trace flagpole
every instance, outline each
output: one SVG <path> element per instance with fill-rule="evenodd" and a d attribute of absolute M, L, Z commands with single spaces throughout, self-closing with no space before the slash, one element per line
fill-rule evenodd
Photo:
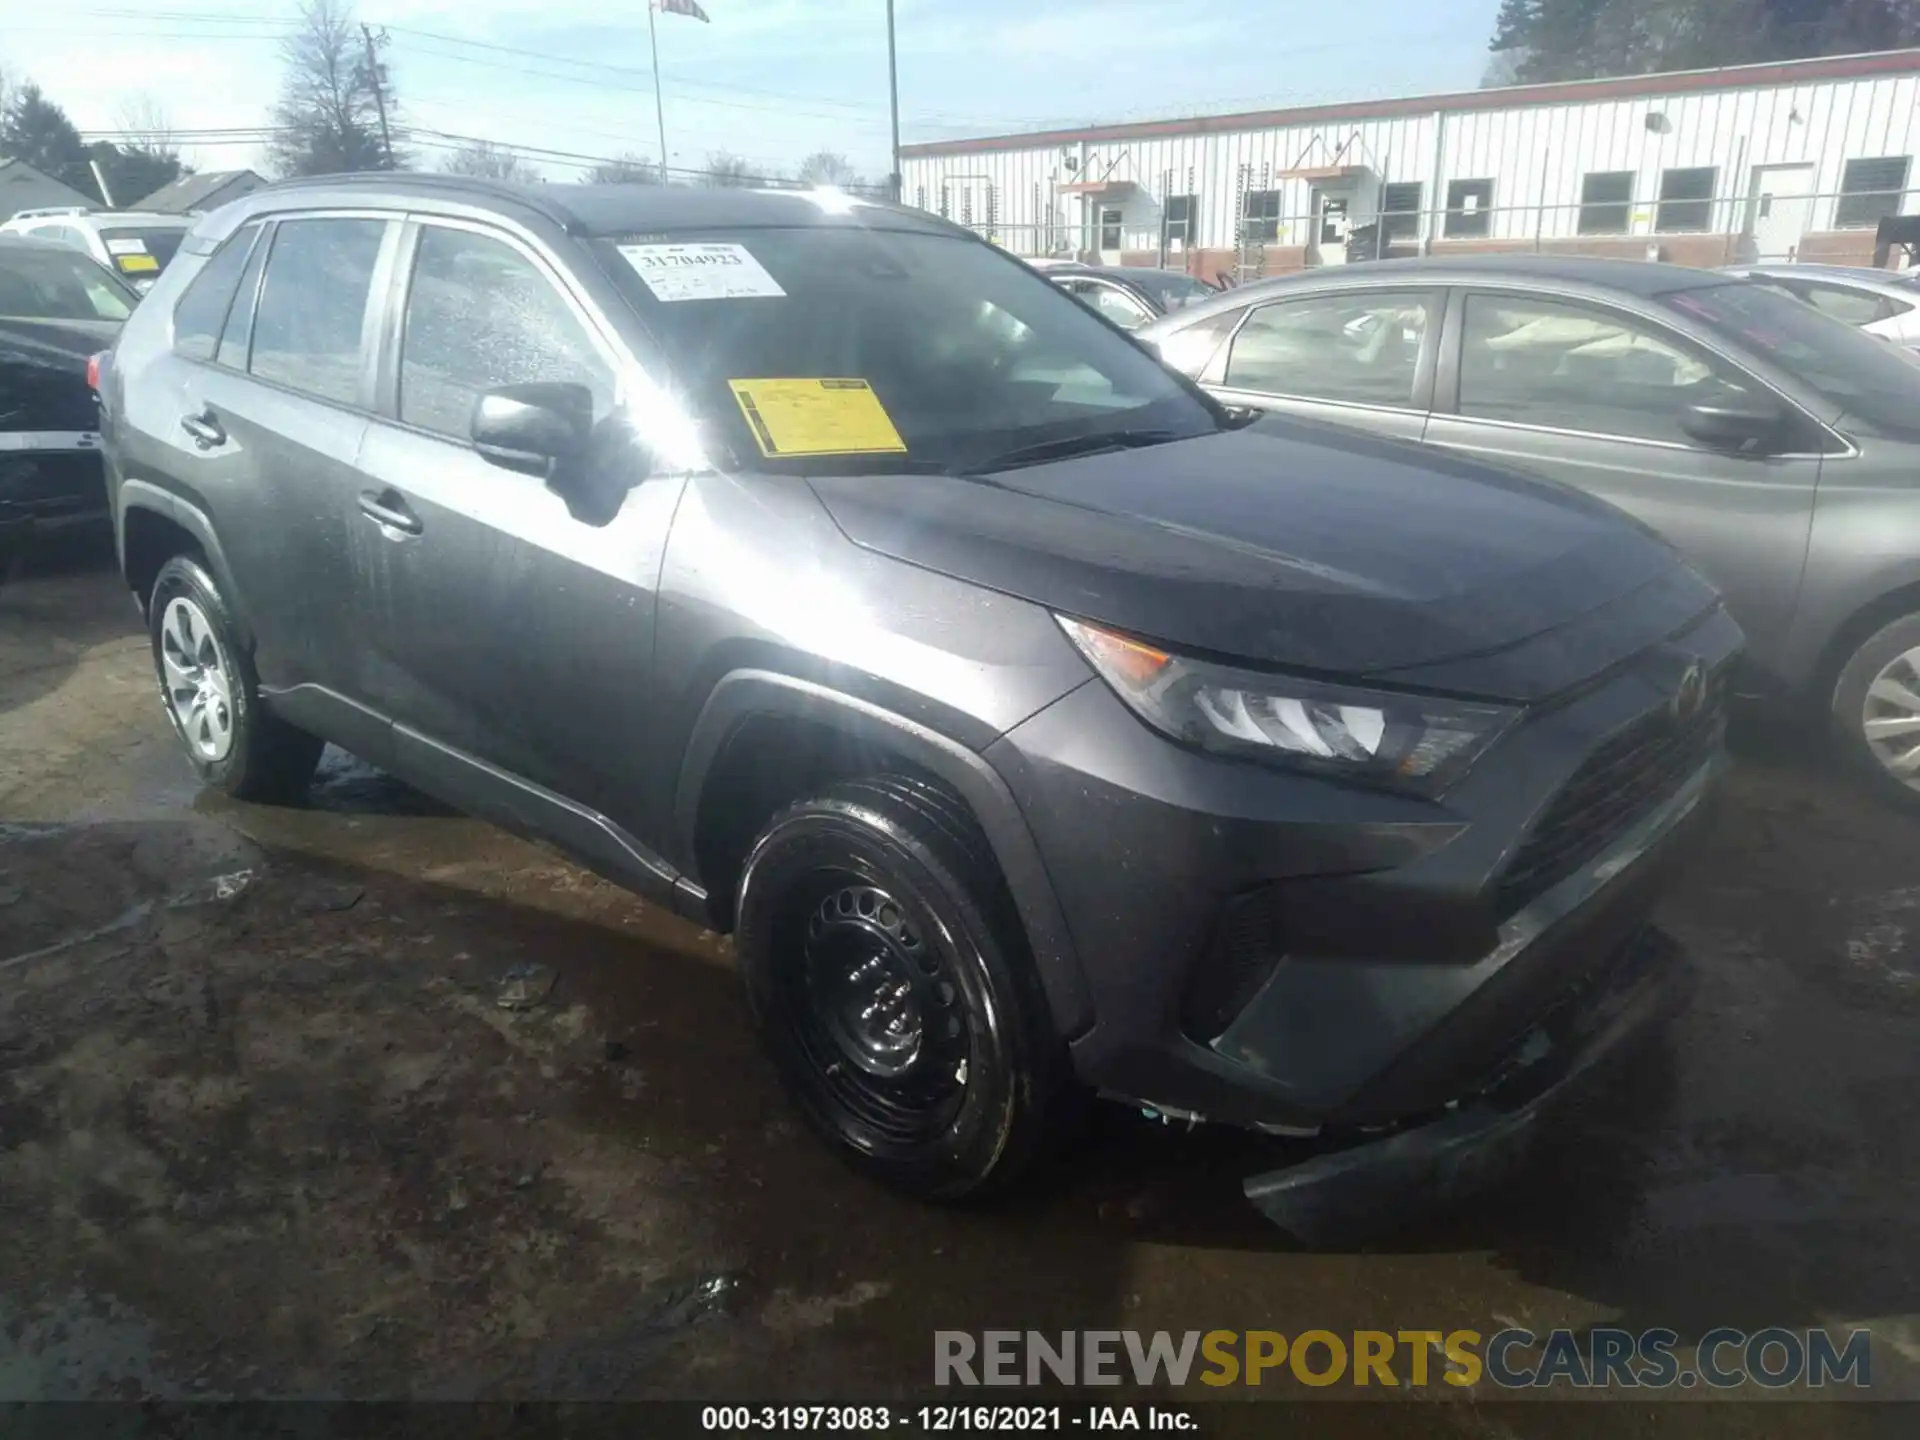
<path fill-rule="evenodd" d="M 660 153 L 659 168 L 659 178 L 662 185 L 668 184 L 667 148 L 664 121 L 664 108 L 662 92 L 662 79 L 659 66 L 655 12 L 657 8 L 656 0 L 648 0 L 649 33 L 652 57 Z"/>
<path fill-rule="evenodd" d="M 891 149 L 890 199 L 897 204 L 902 200 L 902 188 L 896 46 L 895 33 L 895 0 L 887 0 L 887 26 L 889 65 L 891 127 Z"/>

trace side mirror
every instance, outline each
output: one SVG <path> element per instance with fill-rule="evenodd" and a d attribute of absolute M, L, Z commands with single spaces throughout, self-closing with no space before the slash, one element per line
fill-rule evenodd
<path fill-rule="evenodd" d="M 483 393 L 477 401 L 469 432 L 476 451 L 491 463 L 550 481 L 586 454 L 593 429 L 593 398 L 584 385 L 562 382 L 540 382 L 503 386 Z"/>
<path fill-rule="evenodd" d="M 1768 454 L 1782 437 L 1786 429 L 1787 416 L 1779 405 L 1768 400 L 1734 393 L 1718 399 L 1691 404 L 1682 415 L 1681 427 L 1686 434 L 1713 449 L 1754 456 Z"/>

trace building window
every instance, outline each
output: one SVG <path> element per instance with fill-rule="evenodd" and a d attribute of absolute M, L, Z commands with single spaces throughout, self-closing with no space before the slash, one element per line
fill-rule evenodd
<path fill-rule="evenodd" d="M 1443 233 L 1446 238 L 1466 238 L 1485 237 L 1490 234 L 1491 206 L 1494 182 L 1491 178 L 1450 181 L 1447 191 L 1447 210 Z"/>
<path fill-rule="evenodd" d="M 1910 156 L 1854 159 L 1846 162 L 1834 219 L 1835 228 L 1870 228 L 1876 226 L 1881 218 L 1901 213 L 1903 196 L 1909 178 Z"/>
<path fill-rule="evenodd" d="M 1583 179 L 1577 231 L 1581 235 L 1625 234 L 1629 231 L 1634 173 L 1630 171 L 1590 172 Z"/>
<path fill-rule="evenodd" d="M 1101 207 L 1099 219 L 1099 241 L 1101 251 L 1119 251 L 1122 247 L 1122 213 L 1120 208 L 1115 206 Z"/>
<path fill-rule="evenodd" d="M 1418 236 L 1424 195 L 1423 181 L 1390 183 L 1383 187 L 1380 218 L 1381 236 L 1388 241 L 1398 238 L 1413 238 Z"/>
<path fill-rule="evenodd" d="M 1272 242 L 1277 240 L 1281 210 L 1281 192 L 1276 190 L 1249 191 L 1245 197 L 1243 207 L 1243 236 L 1247 241 Z"/>
<path fill-rule="evenodd" d="M 1166 248 L 1170 251 L 1182 251 L 1193 245 L 1197 205 L 1196 197 L 1189 194 L 1166 197 L 1164 209 L 1164 231 Z"/>
<path fill-rule="evenodd" d="M 1711 230 L 1714 199 L 1717 176 L 1717 167 L 1666 169 L 1662 174 L 1656 218 L 1656 230 L 1662 233 Z"/>

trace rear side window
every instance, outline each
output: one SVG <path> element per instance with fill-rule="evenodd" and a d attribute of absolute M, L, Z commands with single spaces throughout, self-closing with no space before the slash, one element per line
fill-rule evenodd
<path fill-rule="evenodd" d="M 468 438 L 475 405 L 482 392 L 499 386 L 532 382 L 570 382 L 586 386 L 593 393 L 596 417 L 604 416 L 613 404 L 613 376 L 577 315 L 548 277 L 521 252 L 500 240 L 462 230 L 430 225 L 422 230 L 404 319 L 398 415 L 404 423 L 463 441 Z"/>
<path fill-rule="evenodd" d="M 1245 315 L 1245 310 L 1229 310 L 1181 329 L 1161 338 L 1155 347 L 1164 363 L 1195 380 L 1200 380 L 1224 342 Z"/>
<path fill-rule="evenodd" d="M 253 331 L 250 371 L 256 376 L 335 403 L 352 404 L 359 398 L 364 334 L 373 274 L 387 222 L 378 219 L 315 218 L 281 221 L 277 227 L 257 305 Z"/>
<path fill-rule="evenodd" d="M 1910 304 L 1871 292 L 1836 284 L 1809 281 L 1805 282 L 1789 282 L 1789 288 L 1813 307 L 1847 324 L 1858 327 L 1891 319 L 1913 308 Z"/>
<path fill-rule="evenodd" d="M 220 335 L 241 274 L 260 231 L 259 225 L 250 225 L 235 233 L 219 248 L 189 284 L 174 311 L 173 346 L 176 353 L 191 359 L 209 361 L 214 358 Z"/>
<path fill-rule="evenodd" d="M 256 243 L 241 277 L 223 329 L 216 358 L 220 365 L 244 371 L 248 366 L 251 333 L 259 290 L 260 274 L 270 250 L 272 241 L 270 236 Z"/>

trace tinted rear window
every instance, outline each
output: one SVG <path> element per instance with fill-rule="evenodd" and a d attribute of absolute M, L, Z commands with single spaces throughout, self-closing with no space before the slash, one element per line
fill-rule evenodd
<path fill-rule="evenodd" d="M 123 321 L 131 314 L 138 298 L 89 258 L 67 250 L 37 246 L 9 246 L 0 251 L 0 316 L 37 320 Z"/>

